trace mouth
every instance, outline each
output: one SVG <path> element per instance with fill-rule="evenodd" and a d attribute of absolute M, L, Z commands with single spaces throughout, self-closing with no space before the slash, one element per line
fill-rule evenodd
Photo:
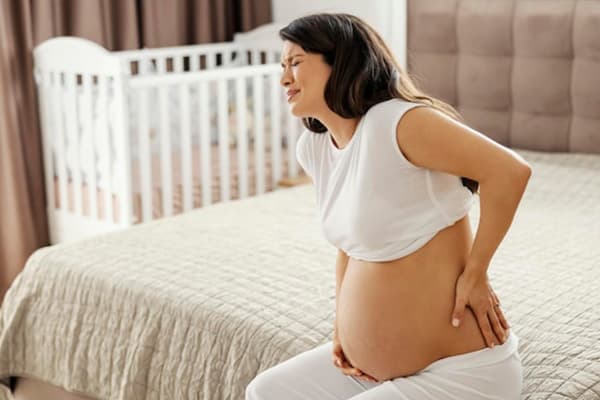
<path fill-rule="evenodd" d="M 298 89 L 297 91 L 291 91 L 287 92 L 287 101 L 289 102 L 299 93 Z"/>

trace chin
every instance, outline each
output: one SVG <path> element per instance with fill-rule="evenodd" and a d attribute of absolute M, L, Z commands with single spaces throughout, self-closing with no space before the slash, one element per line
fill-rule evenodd
<path fill-rule="evenodd" d="M 304 114 L 301 109 L 300 109 L 294 104 L 292 104 L 290 108 L 290 113 L 296 117 L 300 118 L 304 117 Z"/>
<path fill-rule="evenodd" d="M 296 117 L 301 118 L 305 118 L 309 117 L 309 113 L 295 102 L 291 104 L 290 105 L 290 112 Z"/>

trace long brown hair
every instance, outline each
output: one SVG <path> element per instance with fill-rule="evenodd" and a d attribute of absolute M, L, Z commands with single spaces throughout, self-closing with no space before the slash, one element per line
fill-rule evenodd
<path fill-rule="evenodd" d="M 462 116 L 450 105 L 425 93 L 419 89 L 407 72 L 402 69 L 387 45 L 378 33 L 363 20 L 353 15 L 342 13 L 317 13 L 298 18 L 279 31 L 280 38 L 298 44 L 305 52 L 321 54 L 325 62 L 333 68 L 325 88 L 324 97 L 329 108 L 343 118 L 355 118 L 363 116 L 373 105 L 393 98 L 397 98 L 410 102 L 426 104 L 458 121 L 463 121 Z M 317 118 L 302 118 L 303 125 L 314 133 L 323 133 L 328 130 Z M 461 176 L 462 183 L 473 193 L 478 190 L 478 182 Z"/>

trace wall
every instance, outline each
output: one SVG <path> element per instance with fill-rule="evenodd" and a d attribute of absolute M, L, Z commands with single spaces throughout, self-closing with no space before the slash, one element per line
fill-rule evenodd
<path fill-rule="evenodd" d="M 297 17 L 314 12 L 344 12 L 353 14 L 362 18 L 376 29 L 386 41 L 402 67 L 406 69 L 406 0 L 374 0 L 370 1 L 360 0 L 301 0 L 293 2 L 289 0 L 272 0 L 274 22 L 285 24 Z"/>

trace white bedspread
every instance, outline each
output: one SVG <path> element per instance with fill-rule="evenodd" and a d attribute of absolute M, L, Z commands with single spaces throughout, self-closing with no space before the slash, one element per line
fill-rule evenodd
<path fill-rule="evenodd" d="M 9 375 L 31 376 L 64 388 L 102 399 L 243 399 L 244 387 L 257 373 L 292 356 L 330 340 L 335 300 L 335 249 L 324 240 L 319 227 L 312 186 L 306 185 L 244 200 L 223 203 L 80 242 L 47 247 L 35 252 L 9 291 L 0 313 L 0 377 L 6 382 Z M 515 332 L 519 337 L 525 375 L 524 399 L 600 399 L 600 156 L 519 151 L 535 170 L 510 231 L 492 261 L 488 274 Z M 478 204 L 471 211 L 473 227 L 477 227 Z"/>

